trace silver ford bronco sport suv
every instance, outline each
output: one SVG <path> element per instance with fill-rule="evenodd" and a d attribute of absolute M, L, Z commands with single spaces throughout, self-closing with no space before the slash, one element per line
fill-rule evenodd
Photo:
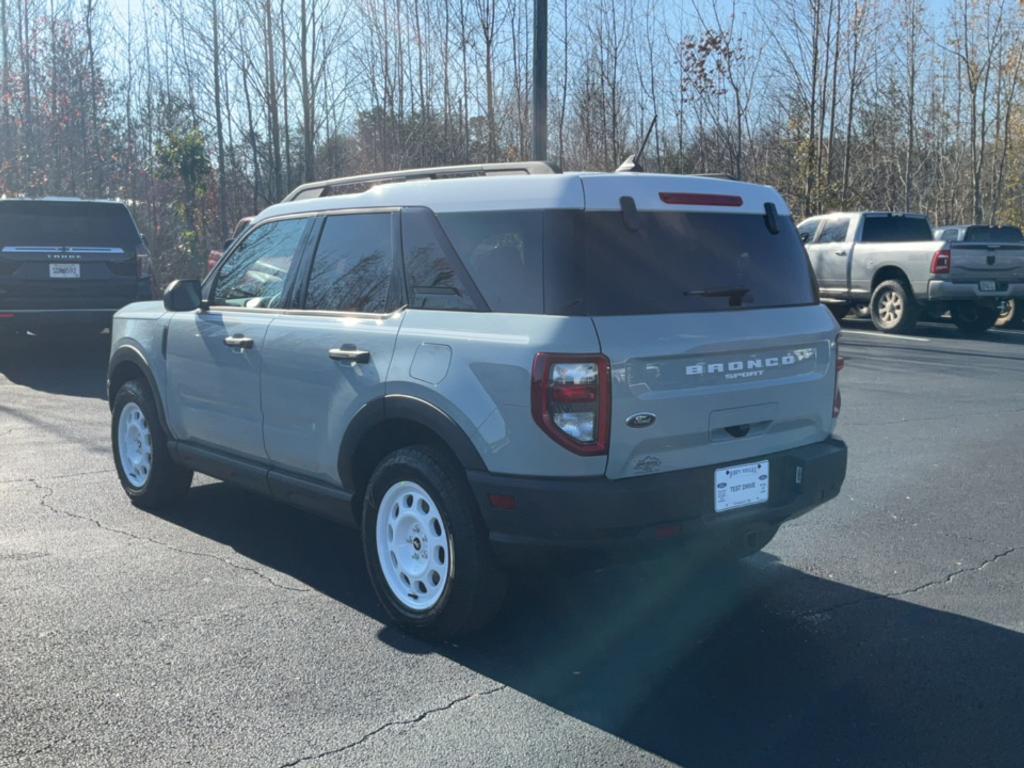
<path fill-rule="evenodd" d="M 259 215 L 203 282 L 178 281 L 156 302 L 130 304 L 115 315 L 108 379 L 114 460 L 125 491 L 140 508 L 179 503 L 198 470 L 359 528 L 372 584 L 391 618 L 405 629 L 442 638 L 477 628 L 498 608 L 510 567 L 565 552 L 645 554 L 699 539 L 738 556 L 763 548 L 781 524 L 836 496 L 846 473 L 846 446 L 832 436 L 838 409 L 837 323 L 819 300 L 804 250 L 786 204 L 772 188 L 703 177 L 624 173 L 559 173 L 543 163 L 522 163 L 377 174 L 305 185 Z"/>

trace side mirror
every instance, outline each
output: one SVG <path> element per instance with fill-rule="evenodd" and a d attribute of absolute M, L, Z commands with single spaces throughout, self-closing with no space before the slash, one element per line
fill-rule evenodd
<path fill-rule="evenodd" d="M 181 312 L 192 311 L 201 307 L 202 295 L 201 283 L 196 280 L 175 280 L 167 286 L 163 297 L 163 301 L 165 309 L 172 312 Z"/>
<path fill-rule="evenodd" d="M 223 247 L 223 251 L 226 252 L 230 247 L 234 241 L 235 237 L 228 237 L 224 242 Z"/>
<path fill-rule="evenodd" d="M 801 243 L 805 244 L 809 242 L 811 238 L 810 233 L 803 232 L 805 233 L 800 233 L 800 239 Z"/>

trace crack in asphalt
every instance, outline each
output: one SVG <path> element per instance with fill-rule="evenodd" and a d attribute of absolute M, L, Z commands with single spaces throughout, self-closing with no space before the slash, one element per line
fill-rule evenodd
<path fill-rule="evenodd" d="M 928 581 L 916 586 L 892 592 L 874 594 L 820 608 L 805 611 L 795 615 L 797 619 L 812 616 L 819 616 L 831 613 L 837 610 L 884 598 L 896 598 L 906 596 L 951 583 L 957 578 L 965 573 L 976 572 L 983 570 L 992 564 L 1014 553 L 1018 547 L 1011 547 L 983 560 L 978 565 L 962 567 L 947 574 L 941 578 Z"/>
<path fill-rule="evenodd" d="M 49 500 L 55 491 L 34 478 L 28 478 L 24 482 L 30 483 L 43 494 L 39 501 L 41 506 L 51 512 L 91 523 L 102 530 L 118 534 L 139 541 L 153 544 L 177 553 L 215 560 L 233 569 L 253 574 L 275 587 L 286 591 L 307 593 L 314 591 L 309 587 L 292 586 L 280 583 L 259 569 L 243 565 L 215 554 L 185 549 L 157 539 L 106 524 L 88 515 L 71 512 L 54 506 Z"/>
<path fill-rule="evenodd" d="M 394 727 L 417 724 L 431 715 L 449 710 L 462 703 L 481 697 L 490 695 L 507 689 L 507 685 L 503 684 L 483 691 L 473 692 L 456 698 L 441 706 L 427 710 L 412 718 L 387 722 L 368 732 L 356 740 L 342 746 L 314 754 L 305 755 L 281 764 L 278 768 L 291 768 L 302 763 L 336 755 L 360 745 L 372 738 L 383 731 Z"/>
<path fill-rule="evenodd" d="M 110 469 L 102 469 L 100 470 L 90 470 L 74 473 L 48 476 L 46 480 L 70 479 L 92 475 L 107 474 L 114 474 L 114 470 Z M 0 480 L 0 485 L 26 483 L 36 483 L 37 481 L 33 478 L 14 478 L 6 480 Z"/>

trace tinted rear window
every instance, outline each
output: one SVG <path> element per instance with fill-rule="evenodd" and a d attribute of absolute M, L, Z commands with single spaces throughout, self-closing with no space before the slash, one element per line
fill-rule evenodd
<path fill-rule="evenodd" d="M 139 243 L 139 235 L 131 215 L 124 205 L 111 203 L 81 202 L 9 201 L 0 203 L 0 246 L 76 246 L 99 247 L 133 247 Z"/>
<path fill-rule="evenodd" d="M 861 242 L 900 242 L 931 241 L 933 237 L 932 231 L 927 219 L 920 217 L 894 216 L 868 216 L 864 218 Z"/>
<path fill-rule="evenodd" d="M 779 233 L 771 234 L 762 214 L 639 212 L 629 228 L 621 212 L 521 211 L 485 213 L 447 214 L 439 217 L 477 288 L 493 311 L 578 315 L 627 315 L 698 312 L 813 304 L 817 299 L 806 255 L 791 217 L 779 217 Z"/>
<path fill-rule="evenodd" d="M 1010 226 L 1001 227 L 979 226 L 971 226 L 966 229 L 963 242 L 1015 243 L 1024 241 L 1024 235 L 1019 228 Z"/>

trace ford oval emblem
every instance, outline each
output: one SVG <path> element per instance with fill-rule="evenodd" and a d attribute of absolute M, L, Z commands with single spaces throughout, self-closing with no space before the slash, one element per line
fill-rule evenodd
<path fill-rule="evenodd" d="M 642 428 L 650 426 L 655 422 L 656 418 L 655 414 L 648 412 L 642 412 L 631 415 L 626 420 L 627 426 L 634 428 Z"/>

